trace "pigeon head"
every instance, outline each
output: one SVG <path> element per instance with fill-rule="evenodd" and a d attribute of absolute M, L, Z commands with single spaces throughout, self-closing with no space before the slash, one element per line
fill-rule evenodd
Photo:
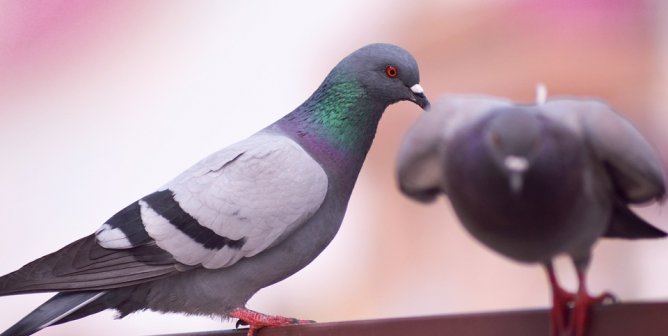
<path fill-rule="evenodd" d="M 537 114 L 527 107 L 514 106 L 500 109 L 495 113 L 486 130 L 485 143 L 497 167 L 505 173 L 509 180 L 509 186 L 512 192 L 517 194 L 522 190 L 525 173 L 530 167 L 540 148 L 541 130 L 542 126 Z"/>
<path fill-rule="evenodd" d="M 428 107 L 429 103 L 419 82 L 420 78 L 417 62 L 409 52 L 397 46 L 390 44 L 379 43 L 366 46 L 354 52 L 345 58 L 335 67 L 330 75 L 331 80 L 354 80 L 359 83 L 371 98 L 386 105 L 405 100 L 412 101 L 424 109 Z"/>
<path fill-rule="evenodd" d="M 344 58 L 332 69 L 318 88 L 305 102 L 279 122 L 281 128 L 294 136 L 298 143 L 324 164 L 340 169 L 344 164 L 347 171 L 357 172 L 371 146 L 380 118 L 389 105 L 404 100 L 411 101 L 425 109 L 429 103 L 419 83 L 419 72 L 417 62 L 409 52 L 397 46 L 389 44 L 371 44 L 356 50 Z M 350 173 L 351 179 L 357 175 Z"/>

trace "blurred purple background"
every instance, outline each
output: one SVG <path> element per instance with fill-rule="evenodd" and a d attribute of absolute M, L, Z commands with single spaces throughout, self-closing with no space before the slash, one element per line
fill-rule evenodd
<path fill-rule="evenodd" d="M 293 109 L 310 94 L 339 59 L 369 42 L 392 42 L 411 50 L 421 65 L 422 85 L 432 100 L 445 93 L 480 93 L 505 96 L 524 102 L 533 100 L 535 84 L 545 82 L 551 95 L 597 96 L 607 101 L 639 127 L 668 161 L 668 3 L 660 1 L 609 0 L 475 1 L 468 0 L 411 2 L 381 1 L 323 3 L 304 1 L 227 1 L 223 2 L 35 0 L 17 1 L 0 1 L 0 223 L 0 275 L 11 271 L 94 230 L 118 209 L 150 192 L 204 156 L 249 135 Z M 291 278 L 260 292 L 248 305 L 263 312 L 325 321 L 544 307 L 549 306 L 548 286 L 539 266 L 518 264 L 496 255 L 469 237 L 454 218 L 446 199 L 425 207 L 410 201 L 399 194 L 394 181 L 394 163 L 401 136 L 420 113 L 410 102 L 389 107 L 359 180 L 340 234 L 315 262 Z M 668 241 L 605 241 L 595 248 L 590 283 L 592 291 L 611 290 L 624 300 L 668 300 Z M 41 335 L 136 335 L 230 328 L 233 323 L 201 317 L 139 313 L 117 322 L 110 311 L 44 331 Z M 51 295 L 43 294 L 0 298 L 0 330 L 8 327 Z M 657 206 L 640 209 L 641 214 L 662 228 L 668 230 L 668 214 Z M 573 288 L 574 275 L 565 259 L 558 263 L 564 281 Z"/>

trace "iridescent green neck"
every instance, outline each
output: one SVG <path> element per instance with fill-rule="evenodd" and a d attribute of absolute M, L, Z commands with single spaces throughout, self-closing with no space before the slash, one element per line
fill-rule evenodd
<path fill-rule="evenodd" d="M 360 123 L 364 123 L 363 117 L 364 111 L 356 111 L 364 104 L 360 104 L 365 95 L 362 87 L 356 81 L 348 81 L 333 84 L 323 90 L 321 95 L 314 95 L 306 107 L 310 110 L 311 115 L 308 119 L 310 124 L 319 131 L 322 137 L 338 147 L 342 149 L 352 149 L 357 142 L 360 131 Z"/>
<path fill-rule="evenodd" d="M 316 155 L 339 162 L 348 160 L 351 164 L 364 159 L 374 137 L 378 122 L 387 104 L 375 100 L 370 97 L 360 83 L 353 79 L 346 80 L 334 77 L 326 80 L 311 97 L 294 111 L 281 120 L 281 127 L 291 132 L 304 147 Z"/>

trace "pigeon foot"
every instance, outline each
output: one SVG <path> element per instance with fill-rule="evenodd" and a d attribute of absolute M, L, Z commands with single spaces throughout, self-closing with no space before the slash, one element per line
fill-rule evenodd
<path fill-rule="evenodd" d="M 593 306 L 605 304 L 611 304 L 617 302 L 617 300 L 613 294 L 606 292 L 596 296 L 590 296 L 582 286 L 575 300 L 575 305 L 572 312 L 570 331 L 567 335 L 578 336 L 585 336 L 588 328 L 591 309 Z"/>
<path fill-rule="evenodd" d="M 570 334 L 571 316 L 571 310 L 575 305 L 576 295 L 563 289 L 560 285 L 556 277 L 552 263 L 545 263 L 545 268 L 552 292 L 552 307 L 550 313 L 550 336 L 573 336 Z"/>
<path fill-rule="evenodd" d="M 239 319 L 237 323 L 237 328 L 241 325 L 249 325 L 249 330 L 247 336 L 255 336 L 257 331 L 258 330 L 265 327 L 307 324 L 315 323 L 315 321 L 309 320 L 302 320 L 280 316 L 268 315 L 244 308 L 236 308 L 228 313 L 228 316 Z"/>
<path fill-rule="evenodd" d="M 564 336 L 569 335 L 568 331 L 570 322 L 570 310 L 574 307 L 576 299 L 576 295 L 565 290 L 558 286 L 552 288 L 552 300 L 553 304 L 550 312 L 551 330 L 550 336 Z"/>

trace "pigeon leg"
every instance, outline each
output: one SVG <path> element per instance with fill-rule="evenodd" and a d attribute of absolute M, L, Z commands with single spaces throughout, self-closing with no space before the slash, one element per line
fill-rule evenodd
<path fill-rule="evenodd" d="M 552 336 L 559 336 L 568 335 L 567 333 L 569 322 L 568 317 L 569 317 L 568 313 L 571 307 L 574 305 L 575 295 L 565 290 L 560 286 L 556 277 L 552 263 L 550 261 L 544 265 L 552 290 L 552 306 L 550 314 L 550 328 Z"/>
<path fill-rule="evenodd" d="M 617 299 L 610 293 L 606 292 L 594 297 L 589 295 L 586 284 L 586 267 L 578 267 L 577 270 L 579 285 L 571 320 L 571 335 L 578 336 L 585 336 L 588 329 L 590 312 L 592 306 L 609 302 L 614 303 Z"/>
<path fill-rule="evenodd" d="M 267 315 L 251 310 L 244 308 L 237 308 L 226 314 L 232 318 L 236 318 L 249 326 L 248 336 L 255 336 L 257 330 L 265 327 L 304 324 L 314 323 L 316 321 L 306 320 L 302 320 L 279 316 Z"/>

